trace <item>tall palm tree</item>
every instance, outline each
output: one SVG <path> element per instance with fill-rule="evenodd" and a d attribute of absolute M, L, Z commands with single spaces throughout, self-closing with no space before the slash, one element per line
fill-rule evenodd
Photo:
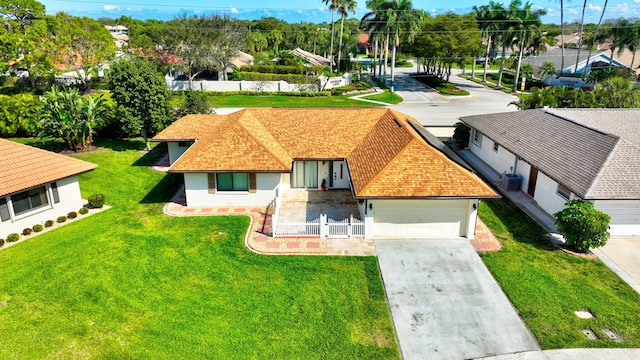
<path fill-rule="evenodd" d="M 596 42 L 597 41 L 599 34 L 599 32 L 606 9 L 607 8 L 608 0 L 605 0 L 604 3 L 602 10 L 593 38 Z M 589 63 L 592 51 L 593 45 L 592 43 L 589 47 L 589 50 L 587 58 L 587 63 L 585 69 L 585 71 L 583 71 L 583 80 L 587 76 L 590 71 L 590 68 Z"/>
<path fill-rule="evenodd" d="M 366 4 L 371 11 L 364 15 L 361 20 L 362 26 L 376 41 L 374 41 L 378 44 L 379 52 L 378 67 L 379 65 L 378 77 L 386 75 L 386 65 L 388 57 L 389 28 L 388 15 L 384 8 L 387 6 L 388 0 L 368 0 Z"/>
<path fill-rule="evenodd" d="M 493 1 L 489 1 L 489 4 L 478 7 L 474 6 L 473 9 L 473 13 L 476 18 L 479 27 L 483 37 L 486 42 L 486 48 L 483 75 L 483 83 L 486 83 L 486 77 L 491 48 L 495 45 L 498 36 L 497 32 L 501 25 L 501 20 L 504 18 L 505 10 L 502 4 L 496 3 Z"/>
<path fill-rule="evenodd" d="M 560 22 L 561 22 L 560 26 L 561 36 L 561 66 L 560 75 L 561 75 L 564 68 L 564 60 L 565 62 L 564 53 L 565 46 L 564 31 L 564 13 L 563 0 L 559 0 L 560 4 Z"/>
<path fill-rule="evenodd" d="M 576 60 L 576 62 L 573 73 L 575 74 L 577 71 L 578 65 L 580 61 L 580 54 L 582 46 L 582 42 L 584 26 L 584 20 L 585 12 L 587 4 L 587 0 L 584 0 L 583 5 L 581 18 L 579 31 L 578 35 L 579 39 L 577 55 Z"/>
<path fill-rule="evenodd" d="M 513 92 L 517 92 L 518 83 L 523 53 L 532 45 L 537 37 L 541 36 L 540 29 L 541 22 L 540 17 L 546 14 L 546 10 L 540 10 L 532 11 L 533 3 L 527 2 L 522 9 L 518 9 L 515 18 L 516 22 L 514 29 L 517 38 L 519 49 L 518 59 L 515 77 L 514 79 Z"/>
<path fill-rule="evenodd" d="M 336 10 L 337 6 L 338 0 L 322 0 L 323 4 L 328 5 L 331 12 L 331 32 L 330 53 L 330 67 L 333 68 L 333 48 L 334 44 L 335 28 L 334 11 Z"/>
<path fill-rule="evenodd" d="M 357 6 L 356 0 L 337 0 L 337 11 L 341 16 L 341 23 L 340 32 L 339 47 L 337 65 L 337 71 L 340 72 L 340 65 L 342 49 L 343 39 L 343 34 L 344 22 L 346 15 L 350 12 L 355 14 L 355 10 Z"/>
<path fill-rule="evenodd" d="M 513 42 L 516 37 L 516 33 L 515 30 L 519 21 L 517 17 L 519 11 L 519 7 L 523 3 L 519 0 L 512 0 L 505 12 L 505 18 L 499 29 L 500 33 L 498 41 L 502 48 L 499 75 L 497 83 L 497 87 L 501 86 L 504 70 L 504 64 L 506 56 L 506 49 L 513 46 Z"/>
<path fill-rule="evenodd" d="M 393 43 L 392 51 L 391 70 L 391 77 L 390 92 L 394 92 L 394 73 L 397 49 L 399 44 L 399 40 L 401 33 L 406 35 L 408 42 L 412 40 L 418 32 L 420 28 L 420 22 L 422 18 L 421 13 L 413 9 L 411 0 L 396 0 L 394 1 L 390 1 L 387 10 L 389 25 L 392 30 L 391 34 Z"/>

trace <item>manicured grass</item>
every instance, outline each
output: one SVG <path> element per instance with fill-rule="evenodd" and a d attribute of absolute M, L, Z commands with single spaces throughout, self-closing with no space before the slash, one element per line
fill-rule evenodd
<path fill-rule="evenodd" d="M 98 192 L 105 193 L 110 209 L 0 251 L 0 359 L 39 358 L 206 358 L 217 359 L 278 358 L 288 359 L 400 358 L 376 260 L 372 257 L 268 256 L 254 254 L 244 247 L 244 236 L 250 220 L 246 217 L 209 217 L 173 218 L 162 214 L 163 202 L 181 181 L 180 176 L 154 172 L 147 167 L 160 152 L 144 153 L 142 141 L 98 140 L 99 151 L 75 155 L 99 165 L 97 170 L 80 176 L 83 197 Z"/>
<path fill-rule="evenodd" d="M 220 108 L 223 107 L 274 107 L 297 108 L 307 107 L 314 108 L 322 108 L 365 107 L 371 107 L 376 105 L 370 103 L 354 101 L 345 96 L 315 97 L 279 96 L 257 96 L 235 95 L 229 96 L 211 96 L 214 107 Z"/>
<path fill-rule="evenodd" d="M 378 93 L 361 97 L 361 98 L 366 99 L 372 100 L 379 101 L 391 104 L 397 104 L 403 101 L 401 97 L 394 93 L 389 92 L 389 90 L 385 89 L 383 93 Z"/>
<path fill-rule="evenodd" d="M 555 248 L 543 237 L 544 232 L 535 222 L 506 200 L 482 201 L 479 210 L 480 216 L 501 240 L 504 246 L 503 251 L 481 255 L 484 261 L 539 342 L 543 349 L 591 347 L 640 347 L 640 295 L 606 267 L 601 261 L 586 259 L 567 254 Z M 625 339 L 621 344 L 610 340 L 602 333 L 601 328 L 613 329 Z M 573 311 L 589 309 L 596 316 L 592 319 L 579 319 Z M 591 342 L 579 329 L 592 329 L 601 339 Z"/>

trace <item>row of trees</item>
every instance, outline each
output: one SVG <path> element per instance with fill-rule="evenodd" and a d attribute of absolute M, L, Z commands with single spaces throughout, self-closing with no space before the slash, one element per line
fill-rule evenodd
<path fill-rule="evenodd" d="M 169 106 L 170 95 L 163 76 L 152 63 L 137 56 L 128 60 L 122 59 L 113 65 L 109 87 L 111 93 L 96 93 L 88 95 L 82 95 L 77 88 L 53 87 L 38 97 L 28 94 L 21 94 L 14 96 L 0 96 L 0 103 L 2 110 L 0 114 L 0 136 L 35 136 L 61 138 L 69 150 L 85 149 L 91 145 L 94 134 L 99 131 L 108 132 L 112 135 L 125 136 L 143 136 L 146 142 L 148 138 L 170 124 L 176 117 L 191 113 L 209 112 L 210 104 L 206 105 L 206 99 L 190 97 L 185 105 L 176 111 Z"/>

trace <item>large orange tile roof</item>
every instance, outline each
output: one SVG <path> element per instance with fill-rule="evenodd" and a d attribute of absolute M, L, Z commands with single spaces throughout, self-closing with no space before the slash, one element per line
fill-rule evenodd
<path fill-rule="evenodd" d="M 0 138 L 0 196 L 3 196 L 15 193 L 51 182 L 93 170 L 97 165 L 63 155 L 54 153 Z"/>
<path fill-rule="evenodd" d="M 349 109 L 297 109 L 252 108 L 226 115 L 186 115 L 153 138 L 157 141 L 193 140 L 197 141 L 169 168 L 173 172 L 209 172 L 224 171 L 291 172 L 293 160 L 316 159 L 346 159 L 356 197 L 414 197 L 418 198 L 449 197 L 467 197 L 472 198 L 497 197 L 496 193 L 472 172 L 454 161 L 419 134 L 411 124 L 418 124 L 416 120 L 404 114 L 383 108 Z"/>

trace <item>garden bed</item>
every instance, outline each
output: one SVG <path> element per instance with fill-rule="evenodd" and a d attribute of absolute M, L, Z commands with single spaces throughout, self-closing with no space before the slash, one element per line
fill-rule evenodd
<path fill-rule="evenodd" d="M 446 95 L 458 96 L 462 96 L 471 95 L 468 91 L 460 89 L 454 84 L 446 81 L 436 76 L 432 75 L 419 74 L 417 75 L 411 75 L 414 79 L 436 90 L 440 93 Z"/>

